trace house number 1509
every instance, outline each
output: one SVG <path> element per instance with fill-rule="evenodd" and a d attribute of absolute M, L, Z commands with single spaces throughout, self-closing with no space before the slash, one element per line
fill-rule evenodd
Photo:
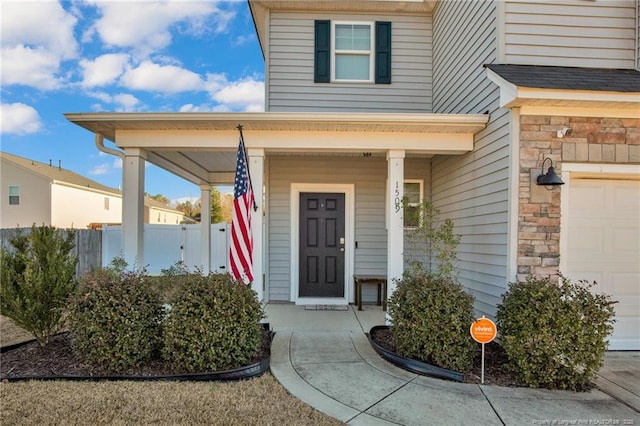
<path fill-rule="evenodd" d="M 395 211 L 396 213 L 400 212 L 401 208 L 401 200 L 399 186 L 399 182 L 397 181 L 396 180 L 395 185 L 394 195 Z"/>

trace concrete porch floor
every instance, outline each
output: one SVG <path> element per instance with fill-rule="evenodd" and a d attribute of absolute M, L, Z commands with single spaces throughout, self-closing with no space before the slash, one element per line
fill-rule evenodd
<path fill-rule="evenodd" d="M 369 331 L 372 326 L 385 324 L 385 313 L 378 306 L 365 306 L 362 312 L 352 305 L 346 310 L 305 310 L 304 306 L 288 304 L 268 304 L 265 309 L 268 322 L 276 333 L 272 346 L 271 371 L 291 394 L 326 414 L 352 425 L 399 424 L 403 425 L 452 424 L 516 425 L 525 424 L 640 424 L 640 352 L 609 352 L 597 380 L 598 389 L 583 393 L 522 388 L 515 388 L 457 383 L 417 375 L 395 367 L 378 356 L 371 347 L 364 333 Z"/>

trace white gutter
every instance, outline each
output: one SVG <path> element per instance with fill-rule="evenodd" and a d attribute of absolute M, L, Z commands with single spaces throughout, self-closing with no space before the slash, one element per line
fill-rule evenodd
<path fill-rule="evenodd" d="M 104 146 L 104 136 L 98 133 L 95 133 L 95 144 L 98 149 L 102 152 L 109 154 L 114 155 L 118 157 L 122 160 L 124 161 L 124 153 L 121 151 Z"/>

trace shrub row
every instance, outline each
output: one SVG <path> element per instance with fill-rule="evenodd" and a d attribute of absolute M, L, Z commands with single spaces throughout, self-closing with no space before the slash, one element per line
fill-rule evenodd
<path fill-rule="evenodd" d="M 574 283 L 562 276 L 559 284 L 552 283 L 547 279 L 530 278 L 510 285 L 497 309 L 497 325 L 500 343 L 508 356 L 507 367 L 524 383 L 532 387 L 579 390 L 589 387 L 602 363 L 608 344 L 608 338 L 613 329 L 614 316 L 613 303 L 609 296 L 593 293 L 588 289 L 594 285 L 583 281 Z M 471 368 L 478 344 L 470 337 L 469 327 L 473 320 L 473 297 L 452 280 L 421 271 L 415 271 L 404 274 L 390 300 L 389 312 L 393 325 L 391 332 L 398 352 L 404 356 L 432 363 L 445 368 L 466 372 Z"/>
<path fill-rule="evenodd" d="M 259 321 L 263 318 L 262 306 L 251 288 L 233 281 L 226 275 L 203 275 L 186 271 L 176 274 L 174 270 L 161 279 L 166 287 L 176 287 L 169 304 L 163 306 L 157 292 L 149 284 L 150 280 L 144 271 L 126 271 L 119 265 L 91 272 L 82 280 L 70 310 L 69 327 L 72 332 L 74 349 L 89 362 L 116 372 L 139 366 L 160 355 L 177 370 L 186 372 L 209 371 L 238 367 L 248 362 L 258 352 L 262 341 Z"/>

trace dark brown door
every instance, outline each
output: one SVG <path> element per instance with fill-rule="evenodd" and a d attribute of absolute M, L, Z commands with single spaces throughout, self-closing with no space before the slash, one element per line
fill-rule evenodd
<path fill-rule="evenodd" d="M 300 257 L 299 262 L 300 268 L 299 275 L 300 279 L 299 290 L 299 297 L 344 297 L 344 263 L 345 197 L 342 193 L 300 193 Z"/>

